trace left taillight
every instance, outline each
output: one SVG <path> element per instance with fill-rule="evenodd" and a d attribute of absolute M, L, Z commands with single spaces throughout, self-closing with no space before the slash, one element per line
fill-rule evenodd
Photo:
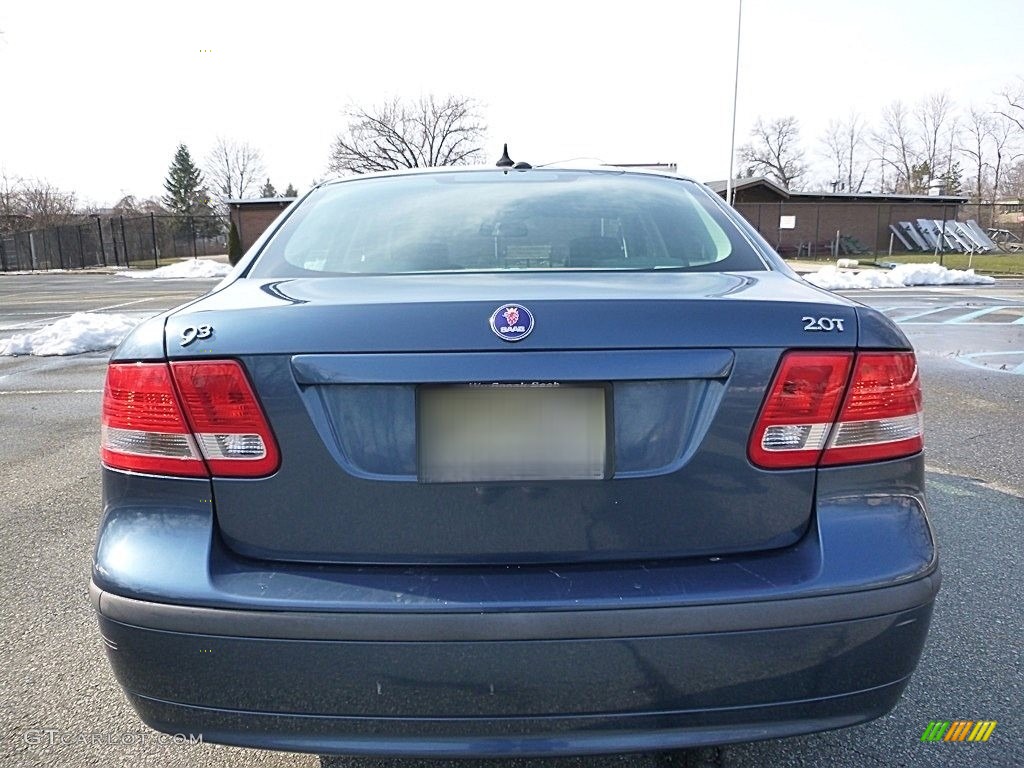
<path fill-rule="evenodd" d="M 275 471 L 279 463 L 279 452 L 268 422 L 241 365 L 236 361 L 198 361 L 194 362 L 112 364 L 108 370 L 103 402 L 101 455 L 104 463 L 113 468 L 155 474 L 196 477 L 214 476 L 237 477 L 263 477 Z"/>
<path fill-rule="evenodd" d="M 147 473 L 199 477 L 208 476 L 208 472 L 186 421 L 174 388 L 169 367 L 164 363 L 132 363 L 128 364 L 113 364 L 108 367 L 102 407 L 101 456 L 104 463 L 113 468 Z"/>

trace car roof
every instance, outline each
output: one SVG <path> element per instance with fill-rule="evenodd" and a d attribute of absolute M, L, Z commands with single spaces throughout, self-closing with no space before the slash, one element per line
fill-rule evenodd
<path fill-rule="evenodd" d="M 521 169 L 513 168 L 501 168 L 491 165 L 474 165 L 416 168 L 406 168 L 340 177 L 325 180 L 316 187 L 332 185 L 365 179 L 407 176 L 408 175 L 428 175 L 454 173 L 527 173 L 532 171 L 541 172 L 572 172 L 603 173 L 611 175 L 660 177 L 697 183 L 695 179 L 681 174 L 651 169 L 629 168 L 598 164 L 565 165 L 553 163 L 549 165 Z"/>

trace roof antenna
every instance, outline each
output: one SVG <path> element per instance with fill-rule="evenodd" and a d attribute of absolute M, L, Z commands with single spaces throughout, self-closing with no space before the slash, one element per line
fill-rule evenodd
<path fill-rule="evenodd" d="M 497 161 L 496 166 L 500 168 L 506 168 L 513 167 L 514 163 L 508 154 L 507 143 L 503 144 L 503 152 L 501 158 Z"/>

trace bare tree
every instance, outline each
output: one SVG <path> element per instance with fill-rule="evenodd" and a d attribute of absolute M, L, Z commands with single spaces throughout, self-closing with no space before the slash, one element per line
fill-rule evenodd
<path fill-rule="evenodd" d="M 860 192 L 873 162 L 864 156 L 867 148 L 866 125 L 861 116 L 854 112 L 844 120 L 831 120 L 822 139 L 825 150 L 824 154 L 832 164 L 834 171 L 831 181 L 834 191 L 840 189 L 852 193 Z"/>
<path fill-rule="evenodd" d="M 915 168 L 919 163 L 920 152 L 916 145 L 916 140 L 911 122 L 909 110 L 903 102 L 895 101 L 884 108 L 881 117 L 881 125 L 871 136 L 883 169 L 882 192 L 905 192 L 918 191 L 911 188 Z M 894 180 L 887 185 L 884 180 L 885 169 L 891 169 L 894 173 Z"/>
<path fill-rule="evenodd" d="M 953 152 L 957 131 L 957 123 L 955 115 L 955 106 L 947 93 L 941 92 L 925 97 L 919 104 L 916 110 L 916 117 L 920 127 L 920 135 L 922 151 L 922 160 L 927 166 L 927 172 L 933 177 L 939 177 L 940 171 L 949 176 L 953 168 Z M 925 179 L 926 185 L 931 179 Z"/>
<path fill-rule="evenodd" d="M 336 137 L 331 151 L 329 170 L 334 173 L 363 173 L 413 167 L 449 166 L 467 164 L 481 155 L 486 129 L 481 117 L 481 105 L 474 99 L 453 94 L 442 98 L 429 95 L 414 101 L 404 101 L 398 98 L 367 108 L 352 106 L 347 110 L 348 125 L 345 131 Z"/>
<path fill-rule="evenodd" d="M 988 161 L 994 126 L 992 116 L 988 110 L 972 106 L 966 115 L 965 126 L 957 151 L 968 159 L 973 169 L 974 183 L 973 195 L 976 206 L 976 216 L 980 221 L 983 195 L 987 171 L 990 166 Z"/>
<path fill-rule="evenodd" d="M 1024 161 L 1018 160 L 1019 161 L 1009 163 L 1004 173 L 1004 178 L 1002 184 L 1002 188 L 1007 197 L 1017 200 L 1024 199 Z"/>
<path fill-rule="evenodd" d="M 1016 126 L 1016 128 L 1019 132 L 1024 133 L 1024 77 L 1020 77 L 1018 83 L 1003 90 L 1001 95 L 1005 103 L 997 112 Z"/>
<path fill-rule="evenodd" d="M 213 188 L 214 193 L 224 198 L 237 199 L 247 197 L 258 185 L 258 179 L 264 177 L 265 171 L 261 151 L 247 143 L 218 137 L 214 146 L 206 160 L 206 175 Z"/>
<path fill-rule="evenodd" d="M 804 151 L 800 145 L 799 124 L 795 116 L 786 116 L 767 122 L 759 118 L 751 131 L 752 140 L 738 149 L 739 164 L 753 175 L 762 175 L 771 177 L 787 189 L 796 189 L 801 178 L 806 174 L 807 170 L 804 159 Z"/>
<path fill-rule="evenodd" d="M 141 209 L 139 200 L 134 195 L 128 194 L 119 199 L 111 208 L 111 214 L 122 215 L 128 217 L 137 216 L 141 215 Z"/>
<path fill-rule="evenodd" d="M 6 171 L 1 171 L 0 176 L 0 231 L 9 226 L 14 217 L 21 215 L 20 200 L 18 193 L 18 180 L 7 175 Z"/>
<path fill-rule="evenodd" d="M 77 203 L 75 193 L 61 190 L 49 182 L 39 179 L 17 179 L 16 186 L 17 213 L 31 220 L 31 228 L 39 228 L 67 224 L 75 218 L 77 210 Z"/>
<path fill-rule="evenodd" d="M 821 138 L 821 143 L 823 147 L 822 155 L 830 164 L 830 182 L 834 191 L 846 174 L 845 145 L 842 127 L 839 120 L 831 119 Z"/>
<path fill-rule="evenodd" d="M 1021 135 L 1014 121 L 998 112 L 993 115 L 992 144 L 995 159 L 992 170 L 992 187 L 990 197 L 990 225 L 994 225 L 995 217 L 995 205 L 1002 192 L 1004 183 L 1004 175 L 1007 167 L 1013 168 L 1019 159 L 1024 156 L 1021 150 Z M 1024 194 L 1024 189 L 1018 189 L 1016 196 L 1019 200 Z"/>

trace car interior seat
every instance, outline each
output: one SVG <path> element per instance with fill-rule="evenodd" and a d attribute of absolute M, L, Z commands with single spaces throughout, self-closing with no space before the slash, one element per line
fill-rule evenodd
<path fill-rule="evenodd" d="M 627 263 L 621 239 L 602 236 L 580 237 L 570 241 L 567 267 L 626 267 Z"/>

